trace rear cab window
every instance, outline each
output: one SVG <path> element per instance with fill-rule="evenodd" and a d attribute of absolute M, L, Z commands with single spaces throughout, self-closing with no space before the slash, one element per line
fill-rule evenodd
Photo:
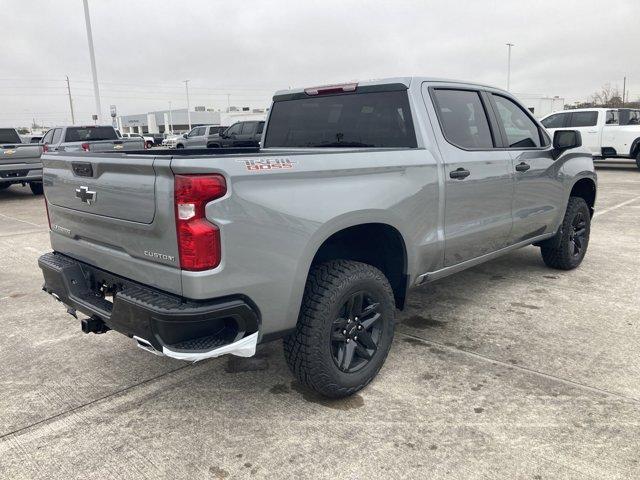
<path fill-rule="evenodd" d="M 18 144 L 22 143 L 20 138 L 15 129 L 2 128 L 0 131 L 0 144 Z"/>
<path fill-rule="evenodd" d="M 113 140 L 117 140 L 118 137 L 114 128 L 112 127 L 68 127 L 66 131 L 65 142 L 81 142 L 90 141 Z"/>
<path fill-rule="evenodd" d="M 297 148 L 310 148 L 325 147 L 329 148 L 366 147 L 389 148 L 417 148 L 417 142 L 406 89 L 387 91 L 363 92 L 295 97 L 291 99 L 274 100 L 264 143 L 264 147 Z"/>

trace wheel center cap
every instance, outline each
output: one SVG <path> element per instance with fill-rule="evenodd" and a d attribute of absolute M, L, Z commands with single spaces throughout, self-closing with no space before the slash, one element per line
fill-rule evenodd
<path fill-rule="evenodd" d="M 352 338 L 356 335 L 357 335 L 358 330 L 358 326 L 359 325 L 355 324 L 348 330 L 348 332 L 347 336 L 351 338 Z"/>

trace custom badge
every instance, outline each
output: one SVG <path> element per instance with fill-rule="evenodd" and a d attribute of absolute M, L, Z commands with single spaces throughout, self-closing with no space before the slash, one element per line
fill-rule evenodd
<path fill-rule="evenodd" d="M 251 159 L 237 160 L 243 163 L 248 171 L 255 172 L 274 170 L 280 170 L 293 169 L 296 162 L 286 158 L 276 158 L 274 159 Z"/>

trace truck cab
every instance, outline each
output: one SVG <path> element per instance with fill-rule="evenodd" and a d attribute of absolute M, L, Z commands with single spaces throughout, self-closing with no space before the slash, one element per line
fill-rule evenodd
<path fill-rule="evenodd" d="M 588 108 L 584 109 L 567 110 L 551 114 L 543 118 L 541 122 L 552 135 L 557 129 L 571 128 L 581 133 L 583 146 L 589 149 L 593 156 L 598 159 L 605 158 L 627 158 L 634 159 L 640 169 L 640 110 L 636 109 L 610 108 Z"/>

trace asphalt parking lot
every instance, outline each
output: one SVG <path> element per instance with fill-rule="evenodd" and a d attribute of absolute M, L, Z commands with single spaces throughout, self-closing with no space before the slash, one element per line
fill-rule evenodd
<path fill-rule="evenodd" d="M 42 198 L 32 196 L 28 187 L 13 186 L 0 194 L 0 478 L 97 478 L 377 478 L 632 479 L 640 477 L 640 177 L 634 164 L 599 167 L 599 192 L 589 251 L 582 267 L 569 273 L 547 269 L 533 246 L 412 292 L 406 310 L 399 314 L 396 335 L 390 355 L 378 378 L 361 393 L 341 401 L 320 400 L 294 382 L 284 362 L 280 342 L 263 345 L 253 359 L 219 358 L 193 365 L 149 354 L 135 347 L 133 341 L 119 334 L 83 335 L 78 322 L 43 292 L 36 257 L 50 249 Z"/>

